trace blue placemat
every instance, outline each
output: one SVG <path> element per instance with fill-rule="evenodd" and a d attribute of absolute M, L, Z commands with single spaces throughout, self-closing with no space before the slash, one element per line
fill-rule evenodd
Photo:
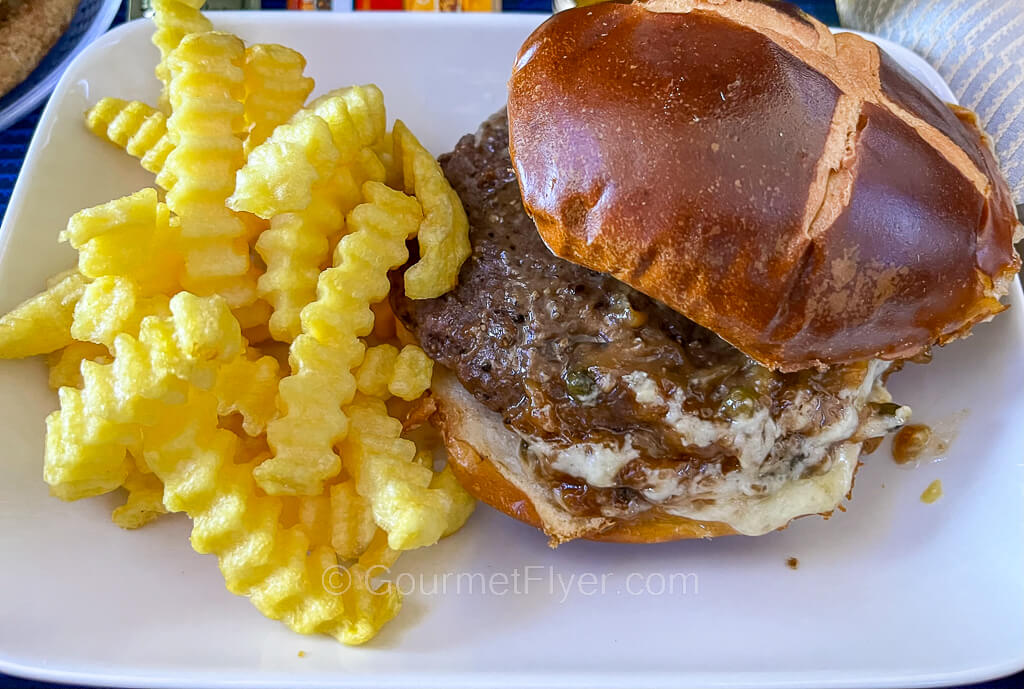
<path fill-rule="evenodd" d="M 40 108 L 0 134 L 0 220 L 2 220 L 9 202 L 12 189 L 26 153 L 28 145 L 41 113 Z"/>
<path fill-rule="evenodd" d="M 24 159 L 32 135 L 41 114 L 41 108 L 0 134 L 0 221 L 5 214 L 13 186 Z M 797 3 L 807 11 L 830 25 L 838 24 L 834 0 L 806 0 Z M 63 686 L 20 679 L 0 674 L 0 687 L 15 689 L 59 689 Z M 962 689 L 1021 689 L 1024 685 L 1024 672 L 1018 675 Z M 549 11 L 551 0 L 506 0 L 505 5 L 507 9 Z M 279 9 L 284 7 L 284 0 L 264 0 L 263 7 L 269 9 Z M 122 23 L 126 13 L 127 0 L 125 1 L 114 25 Z"/>

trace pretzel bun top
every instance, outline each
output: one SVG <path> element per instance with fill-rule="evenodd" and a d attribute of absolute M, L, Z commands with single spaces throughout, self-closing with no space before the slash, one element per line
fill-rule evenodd
<path fill-rule="evenodd" d="M 873 358 L 903 358 L 960 336 L 1005 308 L 1000 302 L 1021 262 L 1012 244 L 1022 234 L 1011 197 L 988 142 L 970 111 L 944 104 L 875 45 L 852 34 L 832 35 L 826 27 L 787 4 L 749 0 L 652 0 L 647 3 L 594 5 L 556 14 L 537 29 L 521 47 L 509 85 L 510 150 L 525 204 L 547 245 L 562 258 L 611 275 L 679 311 L 770 368 L 786 371 Z"/>

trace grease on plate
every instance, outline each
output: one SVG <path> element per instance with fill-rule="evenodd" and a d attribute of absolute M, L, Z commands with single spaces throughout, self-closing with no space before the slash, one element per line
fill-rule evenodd
<path fill-rule="evenodd" d="M 893 436 L 891 449 L 893 461 L 899 465 L 913 468 L 924 462 L 940 461 L 946 457 L 962 423 L 969 413 L 967 409 L 963 409 L 946 418 L 927 424 L 911 424 L 903 427 Z"/>
<path fill-rule="evenodd" d="M 917 459 L 927 447 L 932 438 L 932 431 L 929 426 L 920 424 L 912 424 L 903 427 L 893 436 L 892 449 L 893 460 L 898 464 L 905 464 Z"/>
<path fill-rule="evenodd" d="M 931 482 L 922 493 L 920 499 L 924 504 L 932 504 L 942 497 L 943 493 L 941 480 L 937 479 Z"/>

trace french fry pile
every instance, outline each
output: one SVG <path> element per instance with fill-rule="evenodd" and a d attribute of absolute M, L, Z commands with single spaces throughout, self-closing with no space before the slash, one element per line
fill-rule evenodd
<path fill-rule="evenodd" d="M 159 77 L 165 88 L 158 106 L 104 97 L 85 114 L 88 130 L 127 151 L 155 176 L 156 186 L 75 214 L 59 237 L 78 251 L 78 267 L 52 279 L 46 290 L 0 318 L 0 358 L 46 355 L 61 407 L 47 418 L 44 477 L 55 496 L 69 501 L 123 489 L 127 499 L 111 515 L 122 528 L 135 529 L 168 512 L 185 512 L 193 521 L 191 542 L 197 552 L 215 554 L 230 592 L 247 596 L 262 613 L 302 633 L 325 633 L 351 645 L 367 641 L 400 610 L 400 596 L 393 586 L 372 576 L 391 566 L 401 551 L 430 545 L 461 527 L 474 505 L 448 469 L 435 471 L 431 452 L 403 436 L 403 415 L 429 390 L 433 363 L 417 346 L 400 344 L 387 302 L 391 287 L 388 272 L 408 262 L 407 240 L 418 240 L 421 258 L 406 271 L 405 291 L 412 298 L 433 298 L 452 288 L 469 251 L 467 222 L 462 206 L 434 159 L 399 120 L 389 133 L 382 94 L 374 85 L 340 88 L 304 105 L 314 87 L 299 53 L 279 45 L 250 45 L 230 34 L 213 31 L 197 0 L 154 0 Z M 332 571 L 342 572 L 349 583 L 342 592 L 326 585 Z"/>

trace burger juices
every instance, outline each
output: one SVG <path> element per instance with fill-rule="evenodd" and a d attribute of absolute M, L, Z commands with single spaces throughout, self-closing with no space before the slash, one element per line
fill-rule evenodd
<path fill-rule="evenodd" d="M 860 453 L 909 419 L 910 409 L 893 402 L 883 381 L 909 357 L 926 357 L 930 347 L 963 335 L 1004 308 L 999 302 L 1020 263 L 1012 244 L 1021 231 L 991 151 L 969 112 L 941 103 L 870 43 L 851 35 L 832 36 L 825 27 L 784 3 L 659 1 L 578 8 L 552 17 L 525 42 L 512 73 L 508 112 L 493 116 L 441 161 L 469 216 L 473 249 L 455 290 L 434 301 L 395 300 L 395 312 L 431 357 L 448 369 L 435 384 L 440 424 L 459 477 L 475 496 L 546 531 L 554 544 L 577 537 L 632 541 L 769 532 L 802 515 L 829 512 L 850 492 Z"/>

